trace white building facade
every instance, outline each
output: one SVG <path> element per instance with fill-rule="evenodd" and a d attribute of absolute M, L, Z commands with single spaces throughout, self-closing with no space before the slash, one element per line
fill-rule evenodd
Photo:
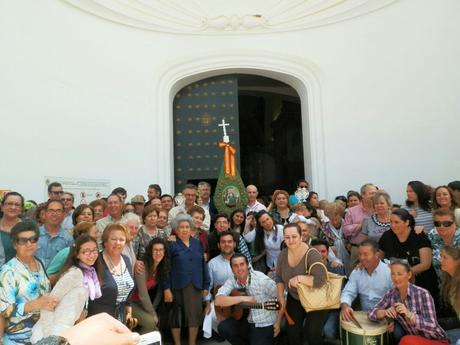
<path fill-rule="evenodd" d="M 208 77 L 234 73 L 254 74 L 279 80 L 293 87 L 301 98 L 305 175 L 322 198 L 331 198 L 370 181 L 384 188 L 399 202 L 403 201 L 406 183 L 416 178 L 434 186 L 460 179 L 460 161 L 456 144 L 460 127 L 460 70 L 457 65 L 460 60 L 460 2 L 456 0 L 422 0 L 238 1 L 232 2 L 196 0 L 192 1 L 128 0 L 46 0 L 38 1 L 16 0 L 0 2 L 0 123 L 2 129 L 0 187 L 20 191 L 28 198 L 42 200 L 44 176 L 68 176 L 110 180 L 113 187 L 123 186 L 132 194 L 143 193 L 149 183 L 159 183 L 166 192 L 172 193 L 174 184 L 172 104 L 175 94 L 184 86 Z"/>

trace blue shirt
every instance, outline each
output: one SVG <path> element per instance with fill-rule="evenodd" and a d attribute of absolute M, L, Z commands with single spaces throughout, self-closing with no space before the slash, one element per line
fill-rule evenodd
<path fill-rule="evenodd" d="M 204 259 L 204 252 L 200 241 L 192 237 L 189 239 L 189 244 L 188 248 L 178 237 L 176 241 L 169 244 L 169 255 L 171 264 L 170 279 L 167 278 L 163 288 L 181 289 L 191 284 L 199 290 L 205 290 L 209 289 L 210 279 L 207 265 Z"/>
<path fill-rule="evenodd" d="M 39 229 L 40 233 L 39 240 L 39 247 L 36 253 L 36 255 L 42 262 L 46 268 L 57 253 L 64 248 L 71 246 L 73 242 L 72 238 L 64 228 L 60 228 L 57 234 L 52 238 L 43 224 Z"/>
<path fill-rule="evenodd" d="M 378 265 L 371 275 L 369 275 L 366 269 L 357 269 L 353 270 L 345 287 L 342 292 L 341 298 L 340 302 L 351 306 L 355 298 L 359 295 L 362 310 L 367 311 L 373 308 L 377 304 L 387 291 L 393 287 L 389 266 L 381 261 L 380 260 Z"/>

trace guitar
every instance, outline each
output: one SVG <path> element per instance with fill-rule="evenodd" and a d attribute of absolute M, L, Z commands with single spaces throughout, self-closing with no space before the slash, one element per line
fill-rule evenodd
<path fill-rule="evenodd" d="M 244 317 L 247 317 L 249 313 L 249 309 L 261 309 L 273 311 L 280 310 L 281 306 L 279 302 L 275 299 L 270 299 L 260 303 L 253 303 L 245 302 L 239 303 L 235 305 L 227 307 L 223 307 L 215 306 L 215 310 L 217 318 L 220 321 L 230 318 L 234 318 L 236 320 L 240 320 Z M 247 296 L 244 289 L 240 290 L 235 289 L 231 291 L 230 296 Z"/>

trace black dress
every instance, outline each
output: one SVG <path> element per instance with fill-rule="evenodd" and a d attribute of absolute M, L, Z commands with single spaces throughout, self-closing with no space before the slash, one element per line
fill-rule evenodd
<path fill-rule="evenodd" d="M 411 267 L 420 263 L 420 255 L 419 250 L 422 248 L 431 248 L 431 244 L 426 234 L 424 233 L 416 234 L 415 230 L 411 230 L 409 236 L 405 242 L 400 242 L 398 238 L 394 232 L 391 230 L 383 233 L 383 234 L 379 241 L 379 248 L 384 252 L 387 259 L 394 258 L 407 259 Z M 437 281 L 437 276 L 432 264 L 429 269 L 419 274 L 415 278 L 415 285 L 419 286 L 428 290 L 434 299 L 436 306 L 438 306 L 439 298 L 439 289 Z"/>

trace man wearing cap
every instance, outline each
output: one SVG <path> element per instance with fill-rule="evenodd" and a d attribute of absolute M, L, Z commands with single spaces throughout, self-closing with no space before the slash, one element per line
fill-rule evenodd
<path fill-rule="evenodd" d="M 131 203 L 134 207 L 134 211 L 137 215 L 141 217 L 143 209 L 144 209 L 145 199 L 142 195 L 136 195 L 132 198 L 131 199 Z"/>

